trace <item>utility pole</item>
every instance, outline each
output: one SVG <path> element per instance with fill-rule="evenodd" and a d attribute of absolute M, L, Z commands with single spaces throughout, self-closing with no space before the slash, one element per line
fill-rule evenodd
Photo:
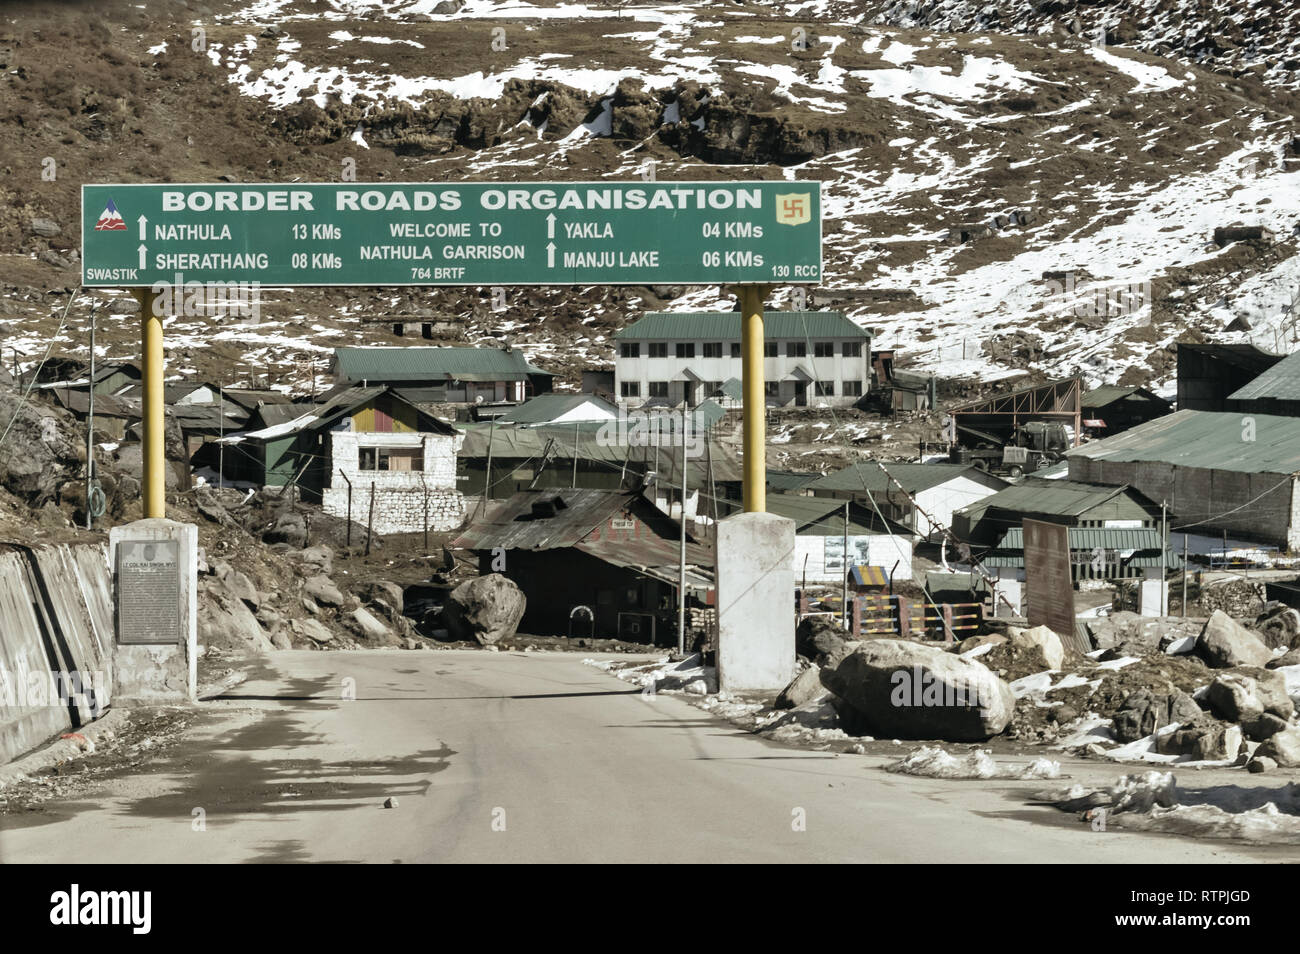
<path fill-rule="evenodd" d="M 571 489 L 576 489 L 576 482 L 578 465 L 579 449 L 579 422 L 575 422 L 575 435 L 574 454 L 572 470 L 571 485 Z"/>
<path fill-rule="evenodd" d="M 848 592 L 849 558 L 849 501 L 845 500 L 843 511 L 843 535 L 842 584 L 842 619 L 844 628 L 848 629 L 849 621 Z"/>
<path fill-rule="evenodd" d="M 224 397 L 222 385 L 218 384 L 218 408 L 219 430 L 218 453 L 218 488 L 224 487 Z"/>
<path fill-rule="evenodd" d="M 89 348 L 90 352 L 89 369 L 89 378 L 86 456 L 87 460 L 86 475 L 86 530 L 93 530 L 93 517 L 92 496 L 94 485 L 94 443 L 93 434 L 94 422 L 96 317 L 97 303 L 93 302 L 90 306 L 90 325 Z"/>
<path fill-rule="evenodd" d="M 1185 618 L 1187 615 L 1188 572 L 1187 567 L 1188 543 L 1188 536 L 1186 530 L 1184 530 L 1184 537 L 1182 579 L 1182 604 L 1181 615 Z"/>
<path fill-rule="evenodd" d="M 678 654 L 684 654 L 686 625 L 686 513 L 685 508 L 687 484 L 686 451 L 689 408 L 683 403 L 682 414 L 681 454 L 680 460 L 681 474 L 680 528 L 679 541 L 678 629 Z"/>
<path fill-rule="evenodd" d="M 1167 572 L 1165 565 L 1166 556 L 1168 549 L 1167 524 L 1167 500 L 1162 499 L 1161 533 L 1160 578 L 1162 589 L 1161 595 L 1162 611 L 1163 615 L 1168 613 Z"/>

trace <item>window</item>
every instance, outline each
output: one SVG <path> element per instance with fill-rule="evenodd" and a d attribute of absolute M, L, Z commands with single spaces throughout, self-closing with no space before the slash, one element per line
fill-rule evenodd
<path fill-rule="evenodd" d="M 668 358 L 667 342 L 650 342 L 648 346 L 648 353 L 650 358 Z"/>
<path fill-rule="evenodd" d="M 799 358 L 807 356 L 807 348 L 805 342 L 787 342 L 786 347 L 786 356 Z"/>
<path fill-rule="evenodd" d="M 633 381 L 624 381 L 620 383 L 620 392 L 622 397 L 640 397 L 640 383 Z"/>
<path fill-rule="evenodd" d="M 771 381 L 764 381 L 765 391 L 765 395 L 768 397 L 775 397 L 779 396 L 779 382 Z"/>
<path fill-rule="evenodd" d="M 402 471 L 407 472 L 423 470 L 423 448 L 360 447 L 359 452 L 359 469 L 365 471 Z"/>
<path fill-rule="evenodd" d="M 695 345 L 693 342 L 685 343 L 680 342 L 676 344 L 676 358 L 695 358 Z"/>
<path fill-rule="evenodd" d="M 776 342 L 770 341 L 764 343 L 764 357 L 774 358 L 778 356 L 778 346 Z"/>
<path fill-rule="evenodd" d="M 843 395 L 849 397 L 860 397 L 863 393 L 863 384 L 861 380 L 847 380 L 842 383 L 843 387 Z"/>
<path fill-rule="evenodd" d="M 640 342 L 625 342 L 620 344 L 620 356 L 624 358 L 638 358 L 640 355 Z"/>
<path fill-rule="evenodd" d="M 815 394 L 818 396 L 834 396 L 835 392 L 834 381 L 819 381 L 815 381 Z"/>
<path fill-rule="evenodd" d="M 828 358 L 834 356 L 834 342 L 814 342 L 814 357 L 821 358 Z"/>
<path fill-rule="evenodd" d="M 845 357 L 862 357 L 862 342 L 844 342 L 842 346 L 842 355 Z"/>
<path fill-rule="evenodd" d="M 653 398 L 668 398 L 668 381 L 651 381 L 649 384 L 649 396 Z"/>
<path fill-rule="evenodd" d="M 730 357 L 733 359 L 737 359 L 741 358 L 741 344 L 738 342 L 734 342 L 730 344 Z"/>
<path fill-rule="evenodd" d="M 703 350 L 702 354 L 703 358 L 722 358 L 722 346 L 721 342 L 705 342 L 702 346 Z"/>

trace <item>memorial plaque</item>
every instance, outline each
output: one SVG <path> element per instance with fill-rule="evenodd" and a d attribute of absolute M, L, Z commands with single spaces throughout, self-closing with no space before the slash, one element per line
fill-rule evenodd
<path fill-rule="evenodd" d="M 179 556 L 179 542 L 175 540 L 150 541 L 146 540 L 124 541 L 118 544 L 117 588 L 118 642 L 122 644 L 177 644 L 182 641 L 181 596 Z"/>

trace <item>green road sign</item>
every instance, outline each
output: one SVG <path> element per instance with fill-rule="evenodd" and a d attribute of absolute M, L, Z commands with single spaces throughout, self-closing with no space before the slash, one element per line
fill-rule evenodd
<path fill-rule="evenodd" d="M 821 221 L 820 182 L 487 183 L 328 184 L 82 185 L 82 273 L 85 286 L 142 286 L 216 282 L 256 282 L 269 286 L 818 283 L 821 279 Z"/>

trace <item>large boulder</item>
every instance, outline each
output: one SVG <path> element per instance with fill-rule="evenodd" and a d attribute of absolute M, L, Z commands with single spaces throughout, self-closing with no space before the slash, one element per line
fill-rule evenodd
<path fill-rule="evenodd" d="M 490 645 L 514 634 L 525 611 L 526 599 L 523 593 L 513 581 L 500 574 L 491 574 L 466 581 L 452 591 L 443 607 L 442 618 L 451 639 L 474 640 L 483 645 Z"/>
<path fill-rule="evenodd" d="M 1272 657 L 1272 652 L 1258 635 L 1242 626 L 1221 610 L 1216 610 L 1206 622 L 1197 640 L 1195 652 L 1212 668 L 1230 668 L 1240 666 L 1250 666 L 1263 667 Z"/>
<path fill-rule="evenodd" d="M 901 640 L 879 639 L 847 644 L 820 669 L 820 681 L 840 700 L 839 711 L 848 733 L 914 739 L 938 739 L 957 742 L 983 741 L 1003 731 L 1012 718 L 1015 700 L 1009 686 L 980 662 L 955 655 L 935 646 Z"/>
<path fill-rule="evenodd" d="M 835 653 L 841 649 L 846 641 L 844 628 L 838 618 L 824 615 L 803 617 L 796 628 L 795 643 L 797 654 L 811 661 L 815 661 Z"/>
<path fill-rule="evenodd" d="M 1046 626 L 1042 625 L 1028 629 L 1012 627 L 1008 630 L 1009 641 L 1017 648 L 1024 650 L 1040 650 L 1048 669 L 1059 670 L 1064 662 L 1064 647 L 1058 635 Z"/>
<path fill-rule="evenodd" d="M 1112 733 L 1117 741 L 1127 743 L 1149 736 L 1164 726 L 1174 723 L 1186 724 L 1200 720 L 1202 711 L 1190 694 L 1179 691 L 1168 693 L 1157 692 L 1147 689 L 1138 689 L 1125 698 L 1121 707 L 1115 714 L 1112 721 Z"/>
<path fill-rule="evenodd" d="M 1260 744 L 1255 753 L 1256 758 L 1266 757 L 1275 761 L 1278 766 L 1291 768 L 1300 767 L 1300 726 L 1292 726 L 1276 733 Z"/>

